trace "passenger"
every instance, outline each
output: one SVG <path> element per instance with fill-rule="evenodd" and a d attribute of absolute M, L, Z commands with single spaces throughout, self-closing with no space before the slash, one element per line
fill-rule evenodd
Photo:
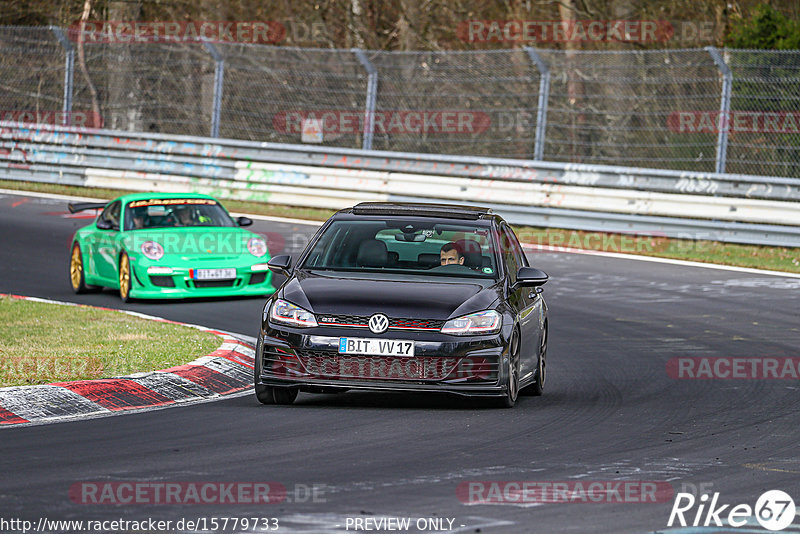
<path fill-rule="evenodd" d="M 444 266 L 445 265 L 457 264 L 462 265 L 464 264 L 464 255 L 459 245 L 454 242 L 449 242 L 442 246 L 440 253 L 440 265 Z"/>

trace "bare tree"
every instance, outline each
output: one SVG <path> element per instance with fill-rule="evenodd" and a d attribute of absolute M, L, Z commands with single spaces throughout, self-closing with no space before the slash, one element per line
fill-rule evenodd
<path fill-rule="evenodd" d="M 583 109 L 585 105 L 584 98 L 584 85 L 579 67 L 577 52 L 581 47 L 581 42 L 567 38 L 564 45 L 566 50 L 567 88 L 567 104 L 570 116 L 571 135 L 570 160 L 578 162 L 582 161 L 588 148 L 590 141 L 584 129 L 586 121 L 586 117 Z M 561 23 L 567 28 L 568 34 L 577 22 L 580 7 L 577 0 L 562 0 L 558 4 Z"/>
<path fill-rule="evenodd" d="M 79 67 L 83 76 L 90 94 L 93 117 L 100 118 L 100 107 L 98 93 L 89 73 L 86 63 L 85 50 L 85 24 L 88 21 L 92 11 L 92 0 L 85 0 L 83 10 L 78 27 L 77 38 L 77 51 Z"/>

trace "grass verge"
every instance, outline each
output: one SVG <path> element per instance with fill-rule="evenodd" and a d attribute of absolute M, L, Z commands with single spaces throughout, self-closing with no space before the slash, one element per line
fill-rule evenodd
<path fill-rule="evenodd" d="M 791 248 L 733 244 L 713 241 L 676 239 L 650 236 L 638 236 L 548 228 L 514 227 L 522 243 L 527 243 L 608 252 L 625 253 L 734 266 L 800 273 L 800 248 Z M 261 215 L 323 221 L 327 220 L 336 210 L 297 207 L 231 200 L 225 200 L 224 204 L 231 211 Z M 89 189 L 73 186 L 0 180 L 0 188 L 112 199 L 129 191 L 101 189 Z"/>
<path fill-rule="evenodd" d="M 189 327 L 143 319 L 118 312 L 78 306 L 67 306 L 23 300 L 0 295 L 0 387 L 30 385 L 73 380 L 96 379 L 162 369 L 185 363 L 215 351 L 222 342 L 216 335 Z"/>
<path fill-rule="evenodd" d="M 800 248 L 793 248 L 745 245 L 703 240 L 685 240 L 643 235 L 638 236 L 573 230 L 545 229 L 525 227 L 513 227 L 521 242 L 537 245 L 545 245 L 615 253 L 632 254 L 751 268 L 800 273 Z"/>

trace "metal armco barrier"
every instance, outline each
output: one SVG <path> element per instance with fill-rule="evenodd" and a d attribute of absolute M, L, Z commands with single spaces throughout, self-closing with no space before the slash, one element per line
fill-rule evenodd
<path fill-rule="evenodd" d="M 341 208 L 362 201 L 403 200 L 466 203 L 491 206 L 514 224 L 598 231 L 652 234 L 683 238 L 800 247 L 800 179 L 776 177 L 701 173 L 504 159 L 372 151 L 264 143 L 224 139 L 65 128 L 56 126 L 0 122 L 0 178 L 85 186 L 154 191 L 207 192 L 219 197 L 308 207 Z"/>

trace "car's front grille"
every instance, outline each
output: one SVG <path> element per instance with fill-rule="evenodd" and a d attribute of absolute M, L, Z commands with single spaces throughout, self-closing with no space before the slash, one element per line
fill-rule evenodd
<path fill-rule="evenodd" d="M 266 273 L 262 272 L 260 273 L 255 273 L 250 276 L 249 284 L 251 285 L 263 283 L 265 281 L 266 277 Z"/>
<path fill-rule="evenodd" d="M 354 315 L 321 315 L 319 318 L 319 322 L 326 325 L 349 326 L 354 326 L 367 327 L 369 317 Z"/>
<path fill-rule="evenodd" d="M 405 318 L 389 318 L 389 329 L 396 329 L 427 330 L 439 330 L 445 322 L 441 320 L 436 320 Z M 319 320 L 320 324 L 327 326 L 362 327 L 367 328 L 370 316 L 350 315 L 320 315 Z"/>
<path fill-rule="evenodd" d="M 293 350 L 266 346 L 262 356 L 263 375 L 284 378 L 300 378 L 304 377 L 334 380 L 340 379 L 383 380 L 414 382 L 446 381 L 456 383 L 493 382 L 497 380 L 498 358 L 469 356 L 461 357 L 429 356 L 412 358 L 387 356 L 344 355 L 335 350 L 305 349 Z"/>
<path fill-rule="evenodd" d="M 444 321 L 438 320 L 412 319 L 404 319 L 396 318 L 394 319 L 390 319 L 389 326 L 391 328 L 415 329 L 438 330 L 444 325 Z"/>
<path fill-rule="evenodd" d="M 155 286 L 160 287 L 170 288 L 175 287 L 175 282 L 171 276 L 155 275 L 150 275 L 150 279 L 151 283 Z"/>
<path fill-rule="evenodd" d="M 195 287 L 199 289 L 206 288 L 212 288 L 231 287 L 235 284 L 235 280 L 195 280 L 194 283 Z"/>
<path fill-rule="evenodd" d="M 458 363 L 458 359 L 439 357 L 409 358 L 382 356 L 343 355 L 335 351 L 325 350 L 300 350 L 298 354 L 300 362 L 308 374 L 323 378 L 345 378 L 368 379 L 401 380 L 442 380 L 450 374 Z"/>
<path fill-rule="evenodd" d="M 289 377 L 308 376 L 303 370 L 296 355 L 291 351 L 275 347 L 265 346 L 262 358 L 263 369 L 262 374 L 268 376 Z"/>

